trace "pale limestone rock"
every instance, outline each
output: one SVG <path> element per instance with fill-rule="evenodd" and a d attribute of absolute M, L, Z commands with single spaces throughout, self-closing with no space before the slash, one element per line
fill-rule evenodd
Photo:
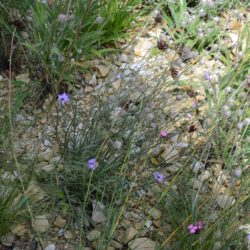
<path fill-rule="evenodd" d="M 50 244 L 43 250 L 56 250 L 56 248 L 55 244 Z"/>
<path fill-rule="evenodd" d="M 93 206 L 92 216 L 92 220 L 96 223 L 98 224 L 106 221 L 105 211 L 105 207 L 101 202 L 97 201 L 98 202 L 94 201 L 93 202 L 92 206 Z"/>
<path fill-rule="evenodd" d="M 46 215 L 39 215 L 41 216 L 36 216 L 34 222 L 34 226 L 37 231 L 43 233 L 47 232 L 49 229 L 49 223 Z"/>
<path fill-rule="evenodd" d="M 131 227 L 127 228 L 124 234 L 123 240 L 122 242 L 126 244 L 127 243 L 133 239 L 138 233 L 138 232 L 135 228 Z"/>
<path fill-rule="evenodd" d="M 94 241 L 98 239 L 99 239 L 99 238 L 101 234 L 101 232 L 95 229 L 91 231 L 87 233 L 87 234 L 86 238 L 90 241 Z"/>
<path fill-rule="evenodd" d="M 36 182 L 32 181 L 29 185 L 26 191 L 25 192 L 25 196 L 26 196 L 34 202 L 36 202 L 40 201 L 44 199 L 46 195 L 44 191 L 42 189 Z"/>
<path fill-rule="evenodd" d="M 66 231 L 64 234 L 65 239 L 69 240 L 73 238 L 73 234 L 69 231 Z"/>
<path fill-rule="evenodd" d="M 160 219 L 162 215 L 162 213 L 159 209 L 155 208 L 150 208 L 152 209 L 149 209 L 148 213 L 151 217 L 152 215 L 152 218 L 156 220 L 156 219 Z"/>
<path fill-rule="evenodd" d="M 13 234 L 18 236 L 22 236 L 27 233 L 27 228 L 26 230 L 25 225 L 21 224 L 17 224 L 19 225 L 15 225 L 11 230 Z"/>
<path fill-rule="evenodd" d="M 235 198 L 231 196 L 223 194 L 224 195 L 218 195 L 216 198 L 217 203 L 220 207 L 224 209 L 228 209 L 228 208 L 232 207 L 235 202 Z"/>
<path fill-rule="evenodd" d="M 147 238 L 138 238 L 130 242 L 129 243 L 129 249 L 134 250 L 155 250 L 156 248 L 156 242 L 153 241 Z"/>
<path fill-rule="evenodd" d="M 58 215 L 53 223 L 54 225 L 60 228 L 63 228 L 65 226 L 66 222 L 65 218 L 64 220 L 59 214 L 59 217 Z"/>
<path fill-rule="evenodd" d="M 111 67 L 111 64 L 107 65 L 99 64 L 94 67 L 98 70 L 98 76 L 103 78 L 107 76 L 109 71 Z"/>

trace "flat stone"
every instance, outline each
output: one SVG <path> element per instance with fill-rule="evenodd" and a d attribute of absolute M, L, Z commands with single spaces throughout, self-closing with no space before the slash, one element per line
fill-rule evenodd
<path fill-rule="evenodd" d="M 15 118 L 15 121 L 20 122 L 25 120 L 24 116 L 21 114 L 17 114 Z"/>
<path fill-rule="evenodd" d="M 171 145 L 166 144 L 164 147 L 164 151 L 163 152 L 160 156 L 165 162 L 171 162 L 178 157 L 179 154 L 177 150 Z"/>
<path fill-rule="evenodd" d="M 137 42 L 137 43 L 133 49 L 135 55 L 141 57 L 143 57 L 147 55 L 148 54 L 149 54 L 150 49 L 151 49 L 156 46 L 154 42 L 148 39 L 143 38 L 139 38 Z"/>
<path fill-rule="evenodd" d="M 118 242 L 114 240 L 111 240 L 113 241 L 109 244 L 116 249 L 122 249 L 123 247 L 123 245 Z"/>
<path fill-rule="evenodd" d="M 228 208 L 232 207 L 235 202 L 235 198 L 231 196 L 223 194 L 224 195 L 218 195 L 216 198 L 217 203 L 219 206 L 220 207 L 224 209 L 228 209 Z"/>
<path fill-rule="evenodd" d="M 137 235 L 138 235 L 138 231 L 134 228 L 132 227 L 128 227 L 130 228 L 127 228 L 124 234 L 123 240 L 122 242 L 126 244 L 130 241 Z"/>
<path fill-rule="evenodd" d="M 85 86 L 84 92 L 86 93 L 84 94 L 89 94 L 93 92 L 94 88 L 91 86 L 87 86 L 89 85 Z"/>
<path fill-rule="evenodd" d="M 217 182 L 215 182 L 212 187 L 212 190 L 213 194 L 217 196 L 217 195 L 221 195 L 227 193 L 229 191 L 226 187 L 222 185 Z"/>
<path fill-rule="evenodd" d="M 13 234 L 18 236 L 22 236 L 27 233 L 27 229 L 26 229 L 25 225 L 21 224 L 17 224 L 19 225 L 15 225 L 11 230 Z"/>
<path fill-rule="evenodd" d="M 50 165 L 51 164 L 55 164 L 57 163 L 61 160 L 61 156 L 56 156 L 52 158 L 49 160 Z"/>
<path fill-rule="evenodd" d="M 193 166 L 193 170 L 196 174 L 198 172 L 205 167 L 204 164 L 198 161 L 196 161 Z"/>
<path fill-rule="evenodd" d="M 98 76 L 103 78 L 107 76 L 109 71 L 111 67 L 111 65 L 107 65 L 99 64 L 94 67 L 98 70 Z"/>
<path fill-rule="evenodd" d="M 16 80 L 19 81 L 23 82 L 28 83 L 30 82 L 29 73 L 23 73 L 25 74 L 20 74 L 16 76 Z"/>
<path fill-rule="evenodd" d="M 162 213 L 159 209 L 155 208 L 150 208 L 148 212 L 149 215 L 153 217 L 152 218 L 156 220 L 161 218 L 162 214 Z"/>
<path fill-rule="evenodd" d="M 90 241 L 94 241 L 98 239 L 99 239 L 99 238 L 101 234 L 102 233 L 98 230 L 95 229 L 93 230 L 88 233 L 87 234 L 86 238 Z"/>
<path fill-rule="evenodd" d="M 199 178 L 199 180 L 203 182 L 207 180 L 209 178 L 210 178 L 211 175 L 209 171 L 207 170 L 206 170 L 200 174 L 198 178 Z"/>
<path fill-rule="evenodd" d="M 41 169 L 46 172 L 50 172 L 54 170 L 55 168 L 55 166 L 51 164 L 45 164 L 44 167 L 43 165 Z"/>
<path fill-rule="evenodd" d="M 95 73 L 90 80 L 88 82 L 89 85 L 93 86 L 93 87 L 97 85 L 97 81 Z"/>
<path fill-rule="evenodd" d="M 145 225 L 149 230 L 150 226 L 151 228 L 152 222 L 151 220 L 147 220 L 145 224 Z"/>
<path fill-rule="evenodd" d="M 128 55 L 124 54 L 120 54 L 118 57 L 118 60 L 122 62 L 128 62 Z"/>
<path fill-rule="evenodd" d="M 161 224 L 161 221 L 159 220 L 153 220 L 153 222 L 152 220 L 153 224 L 156 228 L 160 228 Z"/>
<path fill-rule="evenodd" d="M 117 80 L 112 83 L 112 87 L 114 90 L 115 91 L 116 91 L 120 88 L 121 84 L 121 79 Z"/>
<path fill-rule="evenodd" d="M 56 248 L 55 244 L 50 244 L 43 250 L 56 250 Z"/>
<path fill-rule="evenodd" d="M 193 188 L 195 189 L 199 189 L 203 186 L 203 182 L 195 178 L 192 178 L 191 182 L 192 181 Z"/>
<path fill-rule="evenodd" d="M 46 151 L 39 155 L 38 156 L 37 161 L 39 162 L 46 161 L 50 162 L 49 161 L 52 157 L 53 156 L 53 152 L 52 150 L 48 148 Z"/>
<path fill-rule="evenodd" d="M 29 185 L 26 191 L 25 190 L 25 195 L 29 198 L 34 202 L 36 202 L 40 201 L 44 199 L 46 195 L 42 188 L 39 186 L 38 185 L 35 181 L 32 181 Z"/>
<path fill-rule="evenodd" d="M 112 246 L 108 246 L 107 249 L 108 250 L 114 250 L 116 249 Z"/>
<path fill-rule="evenodd" d="M 105 206 L 100 202 L 98 202 L 94 201 L 92 205 L 93 207 L 92 216 L 92 220 L 96 223 L 98 224 L 106 221 L 106 217 L 104 211 L 105 213 Z"/>
<path fill-rule="evenodd" d="M 73 238 L 73 234 L 69 231 L 66 231 L 64 234 L 65 239 L 68 239 L 69 240 Z"/>
<path fill-rule="evenodd" d="M 5 247 L 10 247 L 14 244 L 15 238 L 13 234 L 9 233 L 10 234 L 7 234 L 1 237 L 1 241 L 2 245 L 7 246 Z"/>
<path fill-rule="evenodd" d="M 156 248 L 156 242 L 153 241 L 147 238 L 138 238 L 134 240 L 130 242 L 129 241 L 128 247 L 129 245 L 129 249 L 134 250 L 155 250 Z"/>
<path fill-rule="evenodd" d="M 65 226 L 66 222 L 65 218 L 64 220 L 59 214 L 59 217 L 58 215 L 53 223 L 54 225 L 60 228 L 63 228 Z"/>
<path fill-rule="evenodd" d="M 49 229 L 49 223 L 47 218 L 46 215 L 39 215 L 41 216 L 36 216 L 34 220 L 34 226 L 37 231 L 43 233 L 47 232 Z"/>
<path fill-rule="evenodd" d="M 167 166 L 167 171 L 173 174 L 179 171 L 180 167 L 176 165 L 172 165 L 168 167 Z"/>
<path fill-rule="evenodd" d="M 46 138 L 43 142 L 44 146 L 49 147 L 47 146 L 51 146 L 51 142 L 47 139 Z"/>

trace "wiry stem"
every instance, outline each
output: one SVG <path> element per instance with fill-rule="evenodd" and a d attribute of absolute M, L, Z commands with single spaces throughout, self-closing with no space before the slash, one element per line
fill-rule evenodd
<path fill-rule="evenodd" d="M 13 43 L 14 45 L 14 39 L 16 30 L 14 30 L 13 33 L 11 42 L 11 46 L 9 60 L 9 70 L 8 89 L 8 113 L 9 119 L 10 133 L 12 150 L 12 154 L 14 161 L 14 162 L 18 175 L 17 175 L 21 185 L 23 195 L 25 198 L 25 189 L 24 182 L 22 178 L 21 172 L 19 170 L 19 166 L 16 155 L 15 150 L 14 139 L 14 135 L 12 117 L 12 60 L 14 48 Z M 43 247 L 43 243 L 41 238 L 33 223 L 34 219 L 34 217 L 32 213 L 31 207 L 29 203 L 28 199 L 26 199 L 27 208 L 31 218 L 31 222 L 32 226 L 38 237 L 39 243 L 41 246 L 42 247 Z"/>

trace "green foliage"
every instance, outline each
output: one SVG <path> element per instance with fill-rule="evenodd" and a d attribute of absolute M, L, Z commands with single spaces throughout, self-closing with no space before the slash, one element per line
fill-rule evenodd
<path fill-rule="evenodd" d="M 7 233 L 14 224 L 21 220 L 24 213 L 24 200 L 19 193 L 15 183 L 11 181 L 3 181 L 1 176 L 0 183 L 0 222 L 1 220 L 0 229 L 0 237 Z"/>
<path fill-rule="evenodd" d="M 178 5 L 169 1 L 166 9 L 163 8 L 163 16 L 167 23 L 166 30 L 169 35 L 174 39 L 176 44 L 181 45 L 187 46 L 192 48 L 196 48 L 199 52 L 200 51 L 216 41 L 219 37 L 223 35 L 218 28 L 214 26 L 213 22 L 203 22 L 202 18 L 197 15 L 198 10 L 194 10 L 193 14 L 190 14 L 185 0 L 181 0 Z"/>
<path fill-rule="evenodd" d="M 131 10 L 140 2 L 137 0 L 121 1 L 117 0 L 107 1 L 87 0 L 83 1 L 71 1 L 67 0 L 62 3 L 62 1 L 57 0 L 48 5 L 36 0 L 37 1 L 25 1 L 26 4 L 19 10 L 18 5 L 15 5 L 21 16 L 17 21 L 23 21 L 25 26 L 25 30 L 29 35 L 24 37 L 17 29 L 16 36 L 18 41 L 26 48 L 29 65 L 36 65 L 29 69 L 35 73 L 37 69 L 43 77 L 42 81 L 50 85 L 52 81 L 55 88 L 64 80 L 72 83 L 75 81 L 70 76 L 74 70 L 83 70 L 76 62 L 88 60 L 94 56 L 102 56 L 115 50 L 115 48 L 105 48 L 107 43 L 113 43 L 125 35 L 124 30 L 129 28 L 130 24 L 139 13 Z M 15 27 L 8 22 L 4 22 L 3 31 L 8 31 L 11 35 Z M 2 9 L 6 15 L 11 15 L 11 11 L 7 8 L 6 3 L 1 3 Z M 29 12 L 27 15 L 27 3 L 29 7 Z"/>

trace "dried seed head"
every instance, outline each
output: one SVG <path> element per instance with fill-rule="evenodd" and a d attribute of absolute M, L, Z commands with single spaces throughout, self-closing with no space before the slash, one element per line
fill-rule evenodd
<path fill-rule="evenodd" d="M 168 47 L 166 43 L 163 39 L 159 39 L 158 41 L 157 39 L 157 46 L 159 50 L 163 50 L 163 51 L 167 49 Z"/>
<path fill-rule="evenodd" d="M 230 94 L 232 92 L 232 88 L 230 87 L 226 87 L 224 91 L 225 91 L 226 94 Z"/>
<path fill-rule="evenodd" d="M 95 23 L 98 24 L 102 24 L 104 20 L 103 17 L 99 16 L 97 16 L 96 20 L 95 18 Z"/>
<path fill-rule="evenodd" d="M 60 23 L 64 23 L 68 21 L 68 15 L 63 14 L 59 14 L 57 18 L 57 21 Z"/>
<path fill-rule="evenodd" d="M 237 124 L 237 128 L 238 130 L 242 130 L 242 129 L 244 125 L 242 122 L 240 122 Z"/>
<path fill-rule="evenodd" d="M 235 177 L 241 177 L 242 173 L 242 170 L 239 168 L 235 169 L 234 168 L 233 172 L 232 172 Z"/>

